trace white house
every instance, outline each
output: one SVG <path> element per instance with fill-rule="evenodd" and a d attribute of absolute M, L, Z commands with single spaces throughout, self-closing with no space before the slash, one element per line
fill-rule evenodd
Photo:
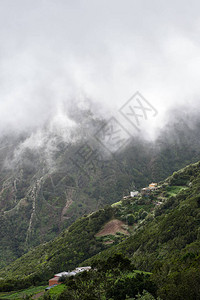
<path fill-rule="evenodd" d="M 60 277 L 64 276 L 68 277 L 70 276 L 74 276 L 79 273 L 86 271 L 88 271 L 92 268 L 89 266 L 85 266 L 87 267 L 78 267 L 70 272 L 65 272 L 67 271 L 61 272 L 59 273 L 54 275 L 54 277 Z"/>
<path fill-rule="evenodd" d="M 131 197 L 134 197 L 138 195 L 140 193 L 137 191 L 131 191 L 130 194 Z"/>
<path fill-rule="evenodd" d="M 87 267 L 78 267 L 74 270 L 73 271 L 77 273 L 85 271 L 88 271 L 92 268 L 89 266 L 85 266 Z"/>
<path fill-rule="evenodd" d="M 67 272 L 63 271 L 65 272 L 61 272 L 59 273 L 54 275 L 54 277 L 59 277 L 66 276 L 71 272 Z"/>

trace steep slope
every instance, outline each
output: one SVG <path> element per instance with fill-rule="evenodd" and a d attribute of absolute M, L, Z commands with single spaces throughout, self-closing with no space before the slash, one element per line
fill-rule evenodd
<path fill-rule="evenodd" d="M 6 289 L 19 288 L 31 285 L 49 279 L 53 274 L 62 270 L 68 270 L 72 269 L 78 265 L 84 260 L 109 247 L 116 244 L 125 239 L 136 230 L 138 225 L 155 206 L 152 200 L 147 200 L 145 204 L 142 195 L 137 197 L 128 199 L 116 204 L 112 206 L 108 206 L 100 210 L 85 217 L 79 219 L 55 239 L 53 241 L 40 245 L 17 260 L 0 272 L 0 276 L 3 279 L 0 284 L 2 289 Z M 135 213 L 134 220 L 134 224 L 130 217 L 133 217 L 133 208 Z M 105 229 L 109 227 L 109 231 Z"/>
<path fill-rule="evenodd" d="M 56 272 L 73 268 L 81 263 L 100 265 L 107 259 L 117 253 L 122 253 L 130 258 L 136 269 L 153 272 L 153 278 L 158 287 L 158 292 L 163 299 L 181 299 L 182 287 L 187 278 L 190 284 L 185 284 L 184 292 L 188 296 L 183 299 L 199 299 L 188 297 L 199 294 L 198 287 L 191 294 L 189 286 L 191 284 L 190 275 L 196 287 L 199 282 L 199 254 L 200 196 L 200 162 L 189 166 L 175 173 L 159 184 L 158 188 L 154 190 L 149 194 L 139 195 L 135 198 L 124 200 L 112 206 L 76 221 L 67 231 L 53 241 L 36 248 L 22 257 L 0 272 L 2 290 L 16 289 L 38 283 L 50 277 Z M 113 236 L 108 235 L 98 236 L 112 218 L 124 221 L 126 228 L 129 232 L 130 237 L 125 234 L 121 235 L 117 233 Z M 176 289 L 177 298 L 173 298 Z M 113 241 L 107 245 L 106 241 Z"/>
<path fill-rule="evenodd" d="M 135 234 L 120 244 L 102 252 L 95 257 L 85 263 L 89 264 L 93 263 L 98 264 L 113 255 L 120 252 L 129 257 L 134 265 L 139 269 L 152 272 L 154 280 L 158 287 L 158 293 L 162 299 L 200 299 L 200 273 L 199 269 L 200 263 L 200 237 L 199 233 L 200 219 L 200 162 L 189 166 L 175 173 L 165 181 L 166 187 L 163 196 L 167 193 L 169 197 L 156 209 L 153 220 L 148 223 L 147 219 Z M 182 186 L 182 189 L 177 190 Z"/>
<path fill-rule="evenodd" d="M 10 277 L 12 283 L 9 289 L 16 288 L 18 279 L 21 278 L 19 283 L 21 287 L 28 286 L 52 277 L 55 272 L 59 272 L 64 269 L 72 269 L 78 264 L 86 258 L 91 256 L 106 247 L 95 239 L 95 234 L 100 230 L 104 223 L 112 218 L 113 213 L 111 207 L 97 212 L 88 217 L 84 217 L 78 220 L 65 231 L 54 240 L 48 243 L 43 244 L 35 248 L 14 262 L 4 270 L 2 271 L 0 276 L 9 279 Z"/>
<path fill-rule="evenodd" d="M 175 171 L 189 163 L 200 160 L 200 147 L 199 124 L 191 130 L 184 122 L 173 125 L 163 132 L 155 143 L 146 142 L 140 138 L 134 138 L 130 144 L 121 152 L 103 159 L 99 144 L 90 138 L 103 122 L 91 116 L 88 111 L 87 117 L 79 116 L 81 124 L 79 131 L 89 132 L 84 138 L 74 139 L 65 139 L 63 134 L 52 132 L 46 128 L 35 134 L 26 133 L 17 137 L 12 135 L 1 139 L 0 158 L 0 223 L 1 227 L 0 238 L 0 266 L 3 267 L 26 252 L 33 247 L 53 239 L 64 229 L 71 225 L 77 218 L 96 210 L 107 204 L 111 204 L 121 199 L 122 195 L 127 193 L 134 188 L 138 189 L 153 181 L 158 181 L 165 178 Z M 82 157 L 84 152 L 86 156 Z"/>

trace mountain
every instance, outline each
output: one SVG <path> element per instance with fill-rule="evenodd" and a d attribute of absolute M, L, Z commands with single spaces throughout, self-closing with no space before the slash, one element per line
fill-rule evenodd
<path fill-rule="evenodd" d="M 132 189 L 140 189 L 152 181 L 158 181 L 162 180 L 178 169 L 190 163 L 198 161 L 200 157 L 200 138 L 199 129 L 200 125 L 197 121 L 193 128 L 180 119 L 165 128 L 155 142 L 146 141 L 140 136 L 132 138 L 131 142 L 122 150 L 113 154 L 108 153 L 94 137 L 96 133 L 106 121 L 95 118 L 90 112 L 85 110 L 85 114 L 76 114 L 76 121 L 79 125 L 74 132 L 66 128 L 60 131 L 49 125 L 32 132 L 26 131 L 22 134 L 12 134 L 3 136 L 0 141 L 0 191 L 0 224 L 1 228 L 0 239 L 0 247 L 1 267 L 5 266 L 39 244 L 52 240 L 68 227 L 78 218 L 119 200 Z"/>
<path fill-rule="evenodd" d="M 118 258 L 119 263 L 127 257 L 133 266 L 131 270 L 135 269 L 151 273 L 150 278 L 151 282 L 144 286 L 149 287 L 148 292 L 153 286 L 152 295 L 157 295 L 164 299 L 199 299 L 200 292 L 199 287 L 200 274 L 199 270 L 200 256 L 199 226 L 200 222 L 200 161 L 174 173 L 165 180 L 160 182 L 157 188 L 139 195 L 133 198 L 122 199 L 121 201 L 78 220 L 55 239 L 34 249 L 0 271 L 1 280 L 0 285 L 2 290 L 20 289 L 34 284 L 38 284 L 48 279 L 56 272 L 71 269 L 79 265 L 92 265 L 101 271 L 101 266 L 106 266 L 102 270 L 105 282 L 105 294 L 108 288 L 107 281 L 107 272 L 111 272 L 108 265 L 120 252 L 123 258 Z M 121 273 L 116 270 L 115 276 L 126 276 Z M 81 294 L 86 289 L 82 285 L 83 278 L 80 283 L 82 287 Z M 129 279 L 124 279 L 125 283 L 129 284 Z M 128 272 L 128 263 L 124 270 Z M 144 278 L 137 279 L 143 282 Z M 113 289 L 109 292 L 115 293 Z M 119 285 L 115 286 L 119 289 Z M 73 293 L 73 285 L 71 293 Z"/>
<path fill-rule="evenodd" d="M 137 230 L 134 235 L 130 237 L 120 244 L 102 252 L 85 263 L 99 263 L 118 253 L 122 253 L 130 259 L 137 269 L 148 271 L 153 273 L 152 278 L 157 287 L 157 294 L 163 299 L 200 299 L 200 274 L 199 270 L 200 260 L 200 237 L 199 233 L 200 219 L 200 162 L 189 166 L 175 173 L 162 183 L 166 186 L 162 192 L 162 197 L 167 197 L 155 211 L 154 216 L 151 221 L 141 226 L 140 230 Z"/>

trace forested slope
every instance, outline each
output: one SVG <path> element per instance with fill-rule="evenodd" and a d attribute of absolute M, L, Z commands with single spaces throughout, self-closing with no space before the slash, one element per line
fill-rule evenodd
<path fill-rule="evenodd" d="M 0 266 L 2 267 L 19 257 L 35 246 L 55 238 L 64 229 L 71 225 L 77 218 L 120 200 L 123 194 L 128 194 L 133 188 L 140 189 L 152 181 L 159 181 L 169 176 L 172 172 L 200 159 L 200 138 L 198 121 L 192 129 L 185 123 L 177 119 L 177 122 L 166 127 L 155 142 L 147 142 L 141 137 L 133 138 L 130 144 L 120 152 L 100 159 L 101 155 L 101 150 L 98 143 L 91 142 L 89 135 L 75 143 L 68 142 L 58 133 L 49 132 L 47 128 L 43 130 L 44 142 L 41 147 L 33 145 L 37 142 L 37 136 L 32 140 L 28 133 L 17 137 L 12 135 L 1 139 L 0 158 L 0 224 L 1 228 L 0 237 L 0 253 L 1 259 Z M 96 120 L 88 111 L 87 118 L 79 117 L 82 131 L 87 132 L 91 127 L 90 137 L 99 127 L 103 121 Z M 92 156 L 92 160 L 84 161 L 79 154 L 85 152 L 90 154 L 92 146 L 94 151 L 98 150 L 98 156 Z M 33 144 L 29 145 L 31 140 Z"/>
<path fill-rule="evenodd" d="M 189 166 L 175 173 L 165 181 L 166 185 L 166 190 L 169 194 L 168 200 L 166 201 L 155 210 L 155 217 L 149 222 L 144 225 L 132 236 L 120 244 L 102 252 L 95 257 L 85 263 L 97 263 L 119 252 L 130 258 L 135 267 L 141 270 L 153 272 L 152 278 L 158 287 L 158 293 L 162 299 L 200 299 L 200 273 L 199 269 L 200 265 L 200 194 L 200 163 Z M 174 193 L 176 185 L 184 188 L 176 194 Z"/>
<path fill-rule="evenodd" d="M 159 183 L 158 188 L 147 195 L 139 195 L 135 198 L 125 200 L 78 220 L 68 229 L 52 242 L 39 246 L 22 257 L 0 272 L 1 279 L 1 289 L 3 290 L 28 286 L 32 284 L 37 284 L 43 280 L 47 279 L 55 273 L 60 271 L 74 268 L 82 262 L 82 265 L 89 264 L 100 266 L 116 254 L 121 253 L 123 257 L 127 256 L 131 261 L 135 269 L 152 273 L 151 278 L 157 287 L 157 293 L 164 299 L 181 299 L 184 293 L 186 299 L 198 299 L 199 291 L 199 254 L 200 196 L 200 162 L 174 173 L 164 181 Z M 128 231 L 128 234 L 121 234 L 116 233 L 112 236 L 97 237 L 97 234 L 109 220 L 120 219 Z M 189 288 L 192 283 L 193 289 Z"/>

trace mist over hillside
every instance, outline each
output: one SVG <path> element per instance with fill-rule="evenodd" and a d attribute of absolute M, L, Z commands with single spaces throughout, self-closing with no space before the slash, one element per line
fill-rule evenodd
<path fill-rule="evenodd" d="M 176 0 L 169 2 L 157 0 L 126 1 L 114 0 L 84 0 L 80 1 L 50 0 L 0 0 L 0 229 L 0 268 L 14 261 L 35 247 L 55 239 L 78 220 L 88 214 L 94 213 L 98 215 L 99 209 L 117 202 L 134 190 L 139 191 L 151 182 L 160 182 L 187 165 L 200 160 L 200 84 L 200 47 L 199 38 L 200 18 L 199 14 L 200 6 L 199 1 Z M 97 248 L 91 246 L 91 254 L 100 251 L 97 244 Z M 77 233 L 75 243 L 77 247 L 79 237 Z M 123 217 L 123 207 L 120 212 Z"/>
<path fill-rule="evenodd" d="M 142 135 L 132 136 L 127 141 L 121 138 L 122 144 L 117 144 L 118 148 L 109 143 L 110 140 L 96 134 L 108 125 L 109 120 L 97 118 L 90 110 L 75 110 L 70 116 L 71 123 L 75 124 L 70 127 L 54 126 L 51 120 L 41 127 L 34 130 L 6 135 L 1 138 L 0 159 L 0 200 L 1 214 L 0 218 L 1 226 L 1 262 L 2 266 L 20 256 L 30 248 L 53 238 L 70 225 L 79 217 L 120 200 L 122 196 L 134 189 L 139 189 L 154 181 L 160 181 L 176 170 L 200 159 L 200 142 L 199 129 L 200 125 L 193 115 L 188 119 L 174 113 L 173 119 L 158 136 L 153 142 Z"/>

